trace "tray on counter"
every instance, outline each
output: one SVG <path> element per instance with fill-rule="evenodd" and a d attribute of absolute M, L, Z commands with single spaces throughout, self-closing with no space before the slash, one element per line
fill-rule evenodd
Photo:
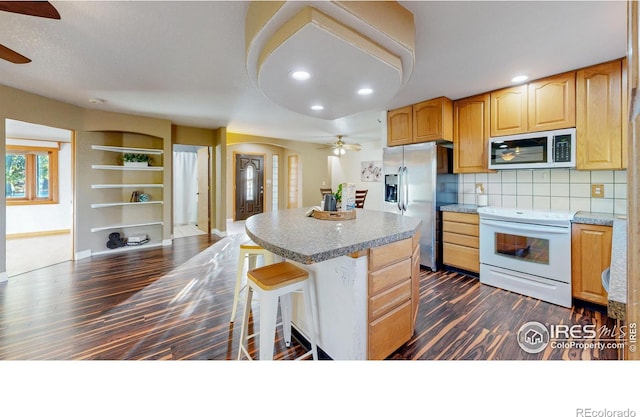
<path fill-rule="evenodd" d="M 312 217 L 322 220 L 331 220 L 336 221 L 347 220 L 351 220 L 356 218 L 356 210 L 340 211 L 323 211 L 313 210 Z"/>

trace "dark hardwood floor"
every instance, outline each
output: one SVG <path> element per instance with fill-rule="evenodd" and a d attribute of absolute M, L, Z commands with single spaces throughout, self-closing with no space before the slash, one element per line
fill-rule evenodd
<path fill-rule="evenodd" d="M 10 278 L 8 282 L 0 283 L 0 359 L 9 360 L 172 359 L 221 360 L 236 359 L 242 304 L 239 309 L 235 326 L 229 322 L 237 261 L 237 247 L 244 236 L 232 235 L 223 239 L 207 236 L 196 236 L 176 239 L 171 247 L 153 248 L 63 263 Z M 419 316 L 414 337 L 388 359 L 463 359 L 617 359 L 617 351 L 613 349 L 548 348 L 537 354 L 527 354 L 517 345 L 516 334 L 521 325 L 533 320 L 548 324 L 592 324 L 612 328 L 617 324 L 600 311 L 579 305 L 569 309 L 480 284 L 477 279 L 457 272 L 433 272 L 423 269 L 421 273 Z M 306 350 L 296 342 L 287 350 L 278 329 L 275 351 L 278 359 L 295 358 Z"/>

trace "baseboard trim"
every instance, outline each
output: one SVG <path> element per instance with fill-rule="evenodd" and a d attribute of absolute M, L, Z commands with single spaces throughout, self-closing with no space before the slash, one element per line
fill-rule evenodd
<path fill-rule="evenodd" d="M 84 258 L 89 258 L 92 256 L 92 252 L 90 249 L 79 252 L 76 252 L 75 255 L 74 259 L 77 260 L 86 259 Z"/>
<path fill-rule="evenodd" d="M 171 246 L 172 244 L 172 240 L 170 239 L 163 239 L 162 242 L 162 246 Z"/>
<path fill-rule="evenodd" d="M 213 229 L 212 232 L 214 234 L 220 237 L 226 237 L 228 235 L 226 231 L 221 231 L 217 229 Z"/>

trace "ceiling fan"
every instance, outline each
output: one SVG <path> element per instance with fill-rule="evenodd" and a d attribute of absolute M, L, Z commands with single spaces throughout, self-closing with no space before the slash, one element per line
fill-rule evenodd
<path fill-rule="evenodd" d="M 320 149 L 333 149 L 333 153 L 338 156 L 344 155 L 346 152 L 346 150 L 357 151 L 361 150 L 361 144 L 347 144 L 341 139 L 346 136 L 342 135 L 337 135 L 337 141 L 333 142 L 321 147 Z"/>
<path fill-rule="evenodd" d="M 2 11 L 52 19 L 60 19 L 60 15 L 53 5 L 47 1 L 0 1 L 0 11 Z M 16 64 L 22 64 L 31 62 L 32 60 L 11 49 L 1 44 L 0 45 L 0 58 Z"/>

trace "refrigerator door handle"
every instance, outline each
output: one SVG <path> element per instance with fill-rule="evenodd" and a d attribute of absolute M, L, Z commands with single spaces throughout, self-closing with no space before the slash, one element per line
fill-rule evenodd
<path fill-rule="evenodd" d="M 398 208 L 402 213 L 403 209 L 403 176 L 402 171 L 403 173 L 403 167 L 399 167 L 401 168 L 398 168 L 398 189 L 397 204 Z"/>
<path fill-rule="evenodd" d="M 405 165 L 405 167 L 403 167 L 403 184 L 404 188 L 403 195 L 403 210 L 406 211 L 409 203 L 409 199 L 408 192 L 409 188 L 408 183 L 409 185 L 408 178 L 408 169 Z"/>

